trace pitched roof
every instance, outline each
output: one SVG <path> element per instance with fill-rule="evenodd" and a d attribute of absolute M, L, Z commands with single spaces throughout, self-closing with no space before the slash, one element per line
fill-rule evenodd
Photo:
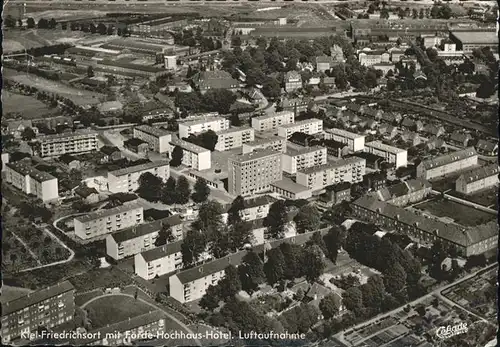
<path fill-rule="evenodd" d="M 428 125 L 425 125 L 422 131 L 425 133 L 430 133 L 428 134 L 436 135 L 445 128 L 441 127 L 443 126 L 438 126 L 430 124 L 426 124 Z"/>
<path fill-rule="evenodd" d="M 476 150 L 472 147 L 468 147 L 468 148 L 450 153 L 437 157 L 423 161 L 420 165 L 423 165 L 427 169 L 432 169 L 446 165 L 455 162 L 469 158 L 473 156 L 477 156 Z"/>
<path fill-rule="evenodd" d="M 8 302 L 2 304 L 2 316 L 5 316 L 41 302 L 49 298 L 65 293 L 74 289 L 73 285 L 68 281 L 64 281 L 55 285 L 33 292 L 29 294 Z"/>
<path fill-rule="evenodd" d="M 467 133 L 463 133 L 458 131 L 454 131 L 450 137 L 452 141 L 456 141 L 457 142 L 462 143 L 471 139 L 472 139 L 472 137 L 471 135 Z"/>
<path fill-rule="evenodd" d="M 146 262 L 149 262 L 166 257 L 173 254 L 181 252 L 181 247 L 183 242 L 182 240 L 176 242 L 170 243 L 163 246 L 157 247 L 147 251 L 140 253 Z"/>
<path fill-rule="evenodd" d="M 462 174 L 458 179 L 459 180 L 463 180 L 467 184 L 478 181 L 485 178 L 492 176 L 498 176 L 499 170 L 498 164 L 494 163 L 487 166 L 482 167 L 474 169 Z"/>
<path fill-rule="evenodd" d="M 481 141 L 480 139 L 476 145 L 476 148 L 484 151 L 493 152 L 498 146 L 498 144 L 485 140 L 481 139 Z"/>
<path fill-rule="evenodd" d="M 112 146 L 104 146 L 100 148 L 100 150 L 101 152 L 107 155 L 110 155 L 116 152 L 120 152 L 120 149 L 118 147 Z"/>
<path fill-rule="evenodd" d="M 9 168 L 18 173 L 24 176 L 28 175 L 32 178 L 39 182 L 43 182 L 55 179 L 57 178 L 48 173 L 44 171 L 39 170 L 31 166 L 30 162 L 22 161 L 12 163 L 6 163 L 5 165 Z"/>
<path fill-rule="evenodd" d="M 136 226 L 114 232 L 110 235 L 115 241 L 116 243 L 120 243 L 129 240 L 156 232 L 160 230 L 164 227 L 168 227 L 177 225 L 182 224 L 182 220 L 179 215 L 174 215 L 158 220 L 153 222 L 144 224 L 140 224 Z"/>
<path fill-rule="evenodd" d="M 74 219 L 82 223 L 85 223 L 96 219 L 103 218 L 114 215 L 140 208 L 143 209 L 143 206 L 138 203 L 134 203 L 129 205 L 124 205 L 109 209 L 103 209 L 88 213 L 84 215 L 75 217 Z"/>
<path fill-rule="evenodd" d="M 99 194 L 97 190 L 95 188 L 91 188 L 85 185 L 84 185 L 76 188 L 74 192 L 78 195 L 85 198 L 93 194 Z"/>

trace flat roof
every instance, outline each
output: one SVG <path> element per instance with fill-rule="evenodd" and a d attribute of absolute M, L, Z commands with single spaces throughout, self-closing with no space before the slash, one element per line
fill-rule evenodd
<path fill-rule="evenodd" d="M 33 292 L 9 302 L 2 303 L 2 316 L 6 316 L 11 313 L 19 311 L 25 308 L 36 304 L 53 297 L 67 292 L 75 289 L 73 285 L 68 281 L 64 281 L 55 285 Z"/>
<path fill-rule="evenodd" d="M 306 191 L 310 190 L 308 187 L 304 186 L 293 181 L 289 178 L 285 178 L 281 180 L 271 183 L 271 186 L 274 186 L 280 189 L 296 194 Z"/>
<path fill-rule="evenodd" d="M 210 152 L 210 150 L 181 139 L 176 138 L 172 138 L 170 142 L 172 145 L 181 147 L 182 148 L 193 153 L 201 154 L 202 153 Z"/>
<path fill-rule="evenodd" d="M 464 44 L 472 44 L 476 43 L 477 44 L 481 43 L 495 45 L 495 47 L 498 43 L 499 38 L 494 31 L 452 31 L 451 33 L 459 40 Z"/>
<path fill-rule="evenodd" d="M 121 68 L 134 70 L 155 73 L 164 72 L 167 70 L 156 67 L 144 65 L 134 64 L 131 63 L 118 61 L 103 60 L 98 62 L 98 65 L 101 65 L 113 67 L 117 67 Z"/>
<path fill-rule="evenodd" d="M 24 176 L 28 175 L 34 179 L 39 182 L 43 182 L 52 180 L 57 178 L 46 172 L 37 169 L 31 166 L 31 164 L 24 161 L 19 161 L 12 163 L 6 163 L 5 165 L 16 172 Z"/>
<path fill-rule="evenodd" d="M 285 155 L 292 156 L 293 156 L 310 153 L 325 150 L 326 152 L 326 148 L 321 146 L 315 145 L 316 146 L 305 147 L 295 148 L 288 145 L 286 149 Z"/>
<path fill-rule="evenodd" d="M 116 177 L 121 176 L 128 174 L 159 167 L 169 165 L 169 161 L 167 160 L 161 160 L 163 161 L 152 162 L 133 166 L 113 171 L 109 172 L 111 174 Z"/>
<path fill-rule="evenodd" d="M 71 139 L 82 136 L 97 136 L 98 132 L 93 130 L 83 129 L 70 133 L 65 133 L 53 134 L 38 136 L 37 135 L 36 140 L 45 141 L 58 140 L 67 139 Z"/>
<path fill-rule="evenodd" d="M 334 128 L 330 128 L 332 129 L 325 129 L 325 132 L 337 135 L 348 138 L 353 139 L 361 138 L 365 138 L 367 136 L 359 134 L 350 132 L 342 129 Z"/>
<path fill-rule="evenodd" d="M 159 259 L 163 258 L 176 253 L 181 252 L 181 247 L 183 242 L 182 240 L 176 242 L 170 243 L 163 246 L 154 248 L 150 250 L 140 253 L 146 262 L 150 262 Z"/>
<path fill-rule="evenodd" d="M 279 111 L 281 112 L 277 112 L 260 116 L 254 117 L 251 119 L 263 120 L 270 119 L 278 117 L 285 116 L 294 115 L 294 112 L 292 111 Z"/>
<path fill-rule="evenodd" d="M 149 234 L 161 230 L 165 226 L 172 226 L 182 224 L 182 220 L 179 215 L 173 215 L 168 217 L 154 221 L 154 222 L 143 224 L 117 231 L 111 234 L 111 235 L 116 242 L 119 243 Z"/>
<path fill-rule="evenodd" d="M 96 219 L 108 217 L 109 216 L 118 214 L 140 208 L 143 209 L 143 206 L 138 203 L 131 203 L 133 204 L 119 206 L 114 208 L 108 209 L 104 209 L 88 213 L 84 215 L 73 218 L 81 223 L 85 223 Z"/>
<path fill-rule="evenodd" d="M 280 155 L 280 157 L 282 153 L 271 149 L 262 149 L 260 150 L 256 150 L 252 152 L 244 154 L 240 154 L 229 159 L 232 161 L 237 162 L 243 162 L 258 159 L 264 158 L 269 156 Z"/>
<path fill-rule="evenodd" d="M 285 129 L 289 128 L 293 128 L 304 124 L 321 123 L 323 123 L 323 121 L 319 119 L 315 118 L 311 118 L 309 119 L 308 119 L 300 121 L 293 123 L 288 124 L 280 125 L 281 128 L 285 128 Z"/>
<path fill-rule="evenodd" d="M 255 131 L 252 127 L 248 126 L 243 126 L 245 127 L 235 127 L 224 130 L 218 131 L 215 133 L 218 135 L 224 134 L 228 134 L 240 132 L 251 130 L 249 131 Z"/>
<path fill-rule="evenodd" d="M 159 128 L 157 128 L 147 125 L 141 125 L 134 128 L 138 130 L 154 136 L 159 137 L 170 135 L 171 134 L 167 131 Z"/>
<path fill-rule="evenodd" d="M 252 146 L 256 146 L 274 142 L 279 141 L 287 141 L 287 139 L 283 137 L 272 135 L 274 136 L 268 136 L 270 137 L 256 139 L 253 141 L 247 143 L 244 145 Z"/>
<path fill-rule="evenodd" d="M 200 119 L 192 121 L 185 122 L 183 123 L 179 123 L 179 125 L 187 126 L 191 126 L 201 124 L 214 122 L 218 121 L 222 121 L 227 120 L 223 117 L 216 116 L 212 117 L 207 117 Z"/>
<path fill-rule="evenodd" d="M 313 167 L 302 169 L 304 170 L 299 170 L 298 172 L 305 174 L 309 174 L 340 167 L 357 163 L 365 162 L 365 159 L 356 157 L 346 157 L 348 158 L 341 159 L 337 161 Z"/>
<path fill-rule="evenodd" d="M 365 144 L 365 148 L 368 147 L 370 147 L 378 149 L 391 153 L 398 153 L 407 152 L 406 150 L 402 149 L 392 146 L 385 144 L 379 141 L 374 141 L 366 143 Z"/>

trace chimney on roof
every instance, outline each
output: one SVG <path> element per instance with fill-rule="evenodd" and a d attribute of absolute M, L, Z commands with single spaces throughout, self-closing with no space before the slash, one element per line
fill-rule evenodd
<path fill-rule="evenodd" d="M 437 229 L 434 230 L 434 235 L 438 236 L 439 234 L 439 230 Z"/>

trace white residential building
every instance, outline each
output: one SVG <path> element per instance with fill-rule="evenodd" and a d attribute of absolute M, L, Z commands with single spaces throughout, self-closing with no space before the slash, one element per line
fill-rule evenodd
<path fill-rule="evenodd" d="M 498 175 L 499 173 L 499 168 L 497 162 L 484 167 L 477 168 L 463 174 L 456 180 L 455 185 L 455 190 L 463 194 L 471 194 L 475 192 L 494 187 L 498 185 L 499 181 Z"/>
<path fill-rule="evenodd" d="M 264 195 L 253 198 L 245 199 L 244 202 L 244 208 L 240 212 L 240 216 L 243 221 L 252 221 L 260 219 L 265 218 L 269 212 L 269 209 L 272 204 L 278 200 L 270 195 Z M 228 212 L 226 212 L 222 215 L 225 222 L 227 222 Z M 228 211 L 232 204 L 226 205 L 226 210 Z"/>
<path fill-rule="evenodd" d="M 327 150 L 325 147 L 317 146 L 311 147 L 303 147 L 298 149 L 291 147 L 287 147 L 287 151 L 282 156 L 282 168 L 284 172 L 291 174 L 295 174 L 299 170 L 315 166 L 323 165 L 327 163 Z"/>
<path fill-rule="evenodd" d="M 373 141 L 373 142 L 365 143 L 364 153 L 365 152 L 384 158 L 387 162 L 395 164 L 395 168 L 403 167 L 407 166 L 407 151 L 396 147 L 385 144 L 379 141 Z"/>
<path fill-rule="evenodd" d="M 239 148 L 243 146 L 243 144 L 254 141 L 255 137 L 255 130 L 250 127 L 243 127 L 239 128 L 231 128 L 217 132 L 218 140 L 214 150 L 220 151 L 224 151 L 229 150 L 235 148 Z"/>
<path fill-rule="evenodd" d="M 345 182 L 355 183 L 362 182 L 366 167 L 366 160 L 358 157 L 349 157 L 347 158 L 338 160 L 338 161 L 315 167 L 308 168 L 297 172 L 296 179 L 296 183 L 300 184 L 309 188 L 314 191 L 322 189 L 330 185 Z"/>
<path fill-rule="evenodd" d="M 153 248 L 155 248 L 155 241 L 159 234 L 160 230 L 168 228 L 172 231 L 172 236 L 177 240 L 181 240 L 183 237 L 182 220 L 178 214 L 149 223 L 139 225 L 115 232 L 107 236 L 106 241 L 106 251 L 107 255 L 116 260 L 118 260 L 135 255 Z"/>
<path fill-rule="evenodd" d="M 158 276 L 160 276 L 171 273 L 182 269 L 183 265 L 181 249 L 182 241 L 177 241 L 163 246 L 151 249 L 135 255 L 134 258 L 134 266 L 135 274 L 146 280 L 151 280 Z"/>
<path fill-rule="evenodd" d="M 82 239 L 88 239 L 103 235 L 112 233 L 112 232 L 141 224 L 144 220 L 143 213 L 143 207 L 136 203 L 137 204 L 123 205 L 115 208 L 99 210 L 80 216 L 74 218 L 74 226 L 75 234 Z"/>
<path fill-rule="evenodd" d="M 45 202 L 56 200 L 59 198 L 58 191 L 58 179 L 46 172 L 35 169 L 27 162 L 21 160 L 17 162 L 5 164 L 5 181 L 27 194 L 32 194 L 39 198 Z"/>
<path fill-rule="evenodd" d="M 282 125 L 294 123 L 295 116 L 293 111 L 283 111 L 265 115 L 252 118 L 252 126 L 255 130 L 260 131 L 268 131 L 278 129 L 278 127 Z"/>
<path fill-rule="evenodd" d="M 82 130 L 72 133 L 63 133 L 39 136 L 35 139 L 36 143 L 34 152 L 41 157 L 46 157 L 59 156 L 65 154 L 72 154 L 89 152 L 97 150 L 98 146 L 97 137 L 98 133 L 95 131 Z"/>
<path fill-rule="evenodd" d="M 478 156 L 476 150 L 472 147 L 468 147 L 468 148 L 450 153 L 430 159 L 422 161 L 416 168 L 416 176 L 428 180 L 436 178 L 440 178 L 457 171 L 464 170 L 478 165 Z"/>
<path fill-rule="evenodd" d="M 108 190 L 113 193 L 123 193 L 134 192 L 140 187 L 138 182 L 141 175 L 148 172 L 160 178 L 165 182 L 170 176 L 170 169 L 169 162 L 165 160 L 162 161 L 147 163 L 113 171 L 108 173 Z"/>
<path fill-rule="evenodd" d="M 169 148 L 169 143 L 172 138 L 171 134 L 167 131 L 159 128 L 155 128 L 147 125 L 141 125 L 134 128 L 134 138 L 137 138 L 146 142 L 150 145 L 150 149 L 159 153 L 168 152 Z"/>
<path fill-rule="evenodd" d="M 323 120 L 313 118 L 308 119 L 290 124 L 283 125 L 278 128 L 278 135 L 287 139 L 292 136 L 293 133 L 298 132 L 304 133 L 309 135 L 313 135 L 319 133 L 323 131 Z"/>
<path fill-rule="evenodd" d="M 182 139 L 189 137 L 190 134 L 195 134 L 205 132 L 209 130 L 216 132 L 224 130 L 229 129 L 230 125 L 230 121 L 222 117 L 212 117 L 208 118 L 204 118 L 197 120 L 183 123 L 179 123 L 179 138 Z"/>
<path fill-rule="evenodd" d="M 186 141 L 175 138 L 174 137 L 170 143 L 170 158 L 172 155 L 173 149 L 177 146 L 181 148 L 183 152 L 182 164 L 189 167 L 199 171 L 206 170 L 211 168 L 211 152 L 207 149 L 196 145 Z"/>
<path fill-rule="evenodd" d="M 259 138 L 253 141 L 243 144 L 243 149 L 242 147 L 243 154 L 249 153 L 259 149 L 272 149 L 272 150 L 284 153 L 286 152 L 287 139 L 282 137 L 276 136 L 272 136 L 263 138 Z"/>
<path fill-rule="evenodd" d="M 334 128 L 332 129 L 325 129 L 325 139 L 329 140 L 331 139 L 342 143 L 346 143 L 348 145 L 348 149 L 352 152 L 364 151 L 365 141 L 365 135 L 361 135 L 356 133 L 354 133 L 341 129 Z"/>

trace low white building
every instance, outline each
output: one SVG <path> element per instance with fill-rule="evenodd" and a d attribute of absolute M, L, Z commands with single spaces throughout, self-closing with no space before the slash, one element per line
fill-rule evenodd
<path fill-rule="evenodd" d="M 271 190 L 286 199 L 296 200 L 303 199 L 308 199 L 312 197 L 312 190 L 306 186 L 296 183 L 288 178 L 284 178 L 283 180 L 274 182 L 271 185 Z"/>
<path fill-rule="evenodd" d="M 5 164 L 5 181 L 27 194 L 33 194 L 38 198 L 45 202 L 53 201 L 59 199 L 58 190 L 58 179 L 46 172 L 33 168 L 29 162 L 21 160 L 17 162 Z"/>
<path fill-rule="evenodd" d="M 208 131 L 209 130 L 216 132 L 224 130 L 229 129 L 230 125 L 230 121 L 222 117 L 206 117 L 201 119 L 193 121 L 183 123 L 179 123 L 179 138 L 182 139 L 189 137 L 190 134 L 196 134 Z"/>
<path fill-rule="evenodd" d="M 170 166 L 168 161 L 164 160 L 163 161 L 153 162 L 129 167 L 110 172 L 108 172 L 108 188 L 111 193 L 123 193 L 134 192 L 140 187 L 138 182 L 141 175 L 148 172 L 160 178 L 165 182 L 170 176 Z"/>
<path fill-rule="evenodd" d="M 150 145 L 150 149 L 159 153 L 163 153 L 169 151 L 169 143 L 172 137 L 170 133 L 167 131 L 159 128 L 155 128 L 147 125 L 141 125 L 134 128 L 133 133 L 134 138 L 137 138 L 146 142 Z"/>
<path fill-rule="evenodd" d="M 224 151 L 229 150 L 235 148 L 239 148 L 243 146 L 243 144 L 254 141 L 255 137 L 255 130 L 250 127 L 242 127 L 238 128 L 231 128 L 217 132 L 218 139 L 214 150 L 220 151 Z"/>
<path fill-rule="evenodd" d="M 135 274 L 146 280 L 151 280 L 158 276 L 160 276 L 177 271 L 182 269 L 183 265 L 181 249 L 182 241 L 178 241 L 176 242 L 170 243 L 163 246 L 151 249 L 135 255 L 134 258 L 134 266 Z"/>
<path fill-rule="evenodd" d="M 189 167 L 199 171 L 206 170 L 211 168 L 211 152 L 207 149 L 196 145 L 186 141 L 175 138 L 173 138 L 170 143 L 170 157 L 172 157 L 173 150 L 176 146 L 180 147 L 183 151 L 182 164 Z"/>
<path fill-rule="evenodd" d="M 291 174 L 296 174 L 297 170 L 301 170 L 307 168 L 320 165 L 323 165 L 327 163 L 327 148 L 319 146 L 314 146 L 312 147 L 303 147 L 298 149 L 291 147 L 287 147 L 286 153 L 282 154 L 282 168 L 284 172 Z"/>
<path fill-rule="evenodd" d="M 298 132 L 304 133 L 309 135 L 313 135 L 319 133 L 323 131 L 323 120 L 312 118 L 310 119 L 308 119 L 290 124 L 283 125 L 278 127 L 278 135 L 288 139 L 293 133 Z"/>
<path fill-rule="evenodd" d="M 325 129 L 325 139 L 329 140 L 331 139 L 342 143 L 346 143 L 350 151 L 353 152 L 363 151 L 365 144 L 365 135 L 354 133 L 341 129 L 334 128 L 332 129 Z"/>
<path fill-rule="evenodd" d="M 373 141 L 365 144 L 364 152 L 379 156 L 387 160 L 387 162 L 395 164 L 395 168 L 403 167 L 407 166 L 407 151 L 396 147 L 385 144 L 379 141 Z"/>

